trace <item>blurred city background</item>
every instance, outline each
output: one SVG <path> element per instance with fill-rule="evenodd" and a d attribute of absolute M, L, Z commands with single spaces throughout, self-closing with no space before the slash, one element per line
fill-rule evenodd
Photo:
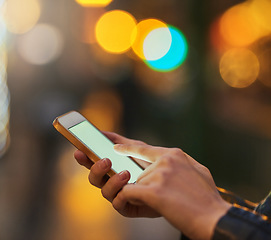
<path fill-rule="evenodd" d="M 55 117 L 71 110 L 78 110 L 103 130 L 114 131 L 131 138 L 139 139 L 150 144 L 171 147 L 179 147 L 210 169 L 218 186 L 226 188 L 251 201 L 259 201 L 270 191 L 271 151 L 271 0 L 226 1 L 220 0 L 199 1 L 195 0 L 34 0 L 0 0 L 0 240 L 49 240 L 64 239 L 97 240 L 112 239 L 116 240 L 137 239 L 178 239 L 180 233 L 163 219 L 128 219 L 118 215 L 102 197 L 99 190 L 89 185 L 87 178 L 89 172 L 77 164 L 73 158 L 74 147 L 52 128 L 52 122 Z"/>

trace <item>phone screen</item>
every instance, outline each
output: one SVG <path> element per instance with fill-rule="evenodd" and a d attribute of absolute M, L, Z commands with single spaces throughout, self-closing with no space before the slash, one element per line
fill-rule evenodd
<path fill-rule="evenodd" d="M 115 152 L 113 148 L 114 144 L 108 139 L 90 123 L 87 121 L 83 121 L 76 125 L 69 128 L 70 133 L 71 132 L 79 139 L 89 148 L 100 158 L 109 158 L 112 163 L 112 170 L 118 173 L 124 170 L 128 170 L 130 172 L 131 176 L 129 183 L 134 183 L 137 179 L 139 175 L 143 172 L 143 169 L 138 166 L 133 160 L 128 157 L 120 155 Z"/>

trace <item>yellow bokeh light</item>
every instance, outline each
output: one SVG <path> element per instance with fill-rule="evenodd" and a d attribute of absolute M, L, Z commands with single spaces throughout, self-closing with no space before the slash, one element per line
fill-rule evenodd
<path fill-rule="evenodd" d="M 94 219 L 98 222 L 100 222 L 109 217 L 110 217 L 110 206 L 102 198 L 99 189 L 90 186 L 84 171 L 80 171 L 68 181 L 69 183 L 62 188 L 61 197 L 62 201 L 62 205 L 72 216 L 74 219 L 86 218 L 88 221 L 90 217 Z"/>
<path fill-rule="evenodd" d="M 26 32 L 30 30 L 37 22 L 40 16 L 40 11 L 41 11 L 39 2 L 36 0 L 8 0 L 7 3 L 5 11 L 5 19 L 7 27 L 8 30 L 13 33 L 17 34 L 21 34 Z"/>
<path fill-rule="evenodd" d="M 256 22 L 260 24 L 262 27 L 266 29 L 270 32 L 271 30 L 271 1 L 269 0 L 253 0 L 251 4 L 251 10 L 254 18 Z"/>
<path fill-rule="evenodd" d="M 111 0 L 76 0 L 77 3 L 84 7 L 105 7 L 111 3 L 113 1 Z"/>
<path fill-rule="evenodd" d="M 249 45 L 258 39 L 262 35 L 261 30 L 258 25 L 253 18 L 249 4 L 243 3 L 234 6 L 225 12 L 221 18 L 220 23 L 220 31 L 222 36 L 226 42 L 232 46 L 239 47 L 244 47 Z"/>
<path fill-rule="evenodd" d="M 149 33 L 156 29 L 161 28 L 168 28 L 166 24 L 163 22 L 157 19 L 147 19 L 138 23 L 136 27 L 133 32 L 133 38 L 135 39 L 132 45 L 132 48 L 136 55 L 142 59 L 146 59 L 144 54 L 144 50 L 143 45 L 144 47 L 144 42 Z"/>
<path fill-rule="evenodd" d="M 121 53 L 126 52 L 130 48 L 133 41 L 132 37 L 132 33 L 136 25 L 136 20 L 132 15 L 127 12 L 120 10 L 114 10 L 106 13 L 99 19 L 96 25 L 95 33 L 97 41 L 102 48 L 109 52 L 114 53 Z"/>
<path fill-rule="evenodd" d="M 125 230 L 122 224 L 122 220 L 118 213 L 114 210 L 109 202 L 101 196 L 101 190 L 90 185 L 87 177 L 89 172 L 74 161 L 73 154 L 76 149 L 72 147 L 63 151 L 58 162 L 59 181 L 56 196 L 56 227 L 50 239 L 74 239 L 87 240 L 91 239 L 100 240 L 107 239 L 118 240 L 125 239 Z"/>
<path fill-rule="evenodd" d="M 220 73 L 223 79 L 226 83 L 232 87 L 239 88 L 243 88 L 247 87 L 253 83 L 257 78 L 259 74 L 260 66 L 259 61 L 256 55 L 251 51 L 247 49 L 231 49 L 222 56 L 220 63 Z"/>

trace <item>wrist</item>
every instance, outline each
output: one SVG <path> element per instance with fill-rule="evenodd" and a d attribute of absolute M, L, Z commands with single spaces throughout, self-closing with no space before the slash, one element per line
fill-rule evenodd
<path fill-rule="evenodd" d="M 232 206 L 232 205 L 225 201 L 221 199 L 220 201 L 213 205 L 212 211 L 209 212 L 209 216 L 205 219 L 207 220 L 203 222 L 205 226 L 206 232 L 203 238 L 201 239 L 212 239 L 214 232 L 219 220 L 227 213 Z"/>
<path fill-rule="evenodd" d="M 213 235 L 214 235 L 215 229 L 219 221 L 228 211 L 232 206 L 232 205 L 222 199 L 216 199 L 216 200 L 209 203 L 207 207 L 199 209 L 195 213 L 188 232 L 184 231 L 184 229 L 180 229 L 183 230 L 185 235 L 186 235 L 192 239 L 199 240 L 207 240 L 212 239 Z"/>

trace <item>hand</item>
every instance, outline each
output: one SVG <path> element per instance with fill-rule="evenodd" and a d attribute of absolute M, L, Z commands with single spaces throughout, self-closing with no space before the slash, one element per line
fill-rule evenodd
<path fill-rule="evenodd" d="M 186 235 L 192 239 L 210 239 L 213 233 L 215 226 L 218 221 L 228 210 L 232 206 L 221 198 L 211 175 L 208 169 L 194 160 L 194 159 L 179 149 L 173 149 L 137 144 L 121 144 L 115 145 L 115 149 L 118 153 L 126 155 L 140 157 L 155 162 L 147 168 L 139 178 L 136 184 L 130 184 L 125 186 L 113 200 L 112 204 L 120 213 L 129 206 L 131 202 L 139 202 L 153 209 L 162 215 L 172 224 L 179 229 Z"/>
<path fill-rule="evenodd" d="M 90 169 L 89 178 L 90 183 L 96 187 L 101 188 L 102 194 L 108 201 L 112 202 L 120 191 L 128 182 L 130 178 L 130 175 L 128 171 L 126 171 L 116 174 L 109 179 L 106 174 L 110 170 L 111 166 L 111 161 L 108 159 L 103 159 L 93 164 L 83 152 L 78 150 L 73 154 L 78 163 Z M 156 217 L 160 216 L 156 211 L 145 205 L 144 206 L 127 203 L 124 208 L 119 211 L 123 216 L 132 217 Z M 146 145 L 143 142 L 126 138 L 115 133 L 109 132 L 103 132 L 112 142 L 122 144 L 129 144 Z M 144 161 L 140 159 L 134 158 L 140 165 L 144 168 L 148 167 L 151 163 Z"/>

